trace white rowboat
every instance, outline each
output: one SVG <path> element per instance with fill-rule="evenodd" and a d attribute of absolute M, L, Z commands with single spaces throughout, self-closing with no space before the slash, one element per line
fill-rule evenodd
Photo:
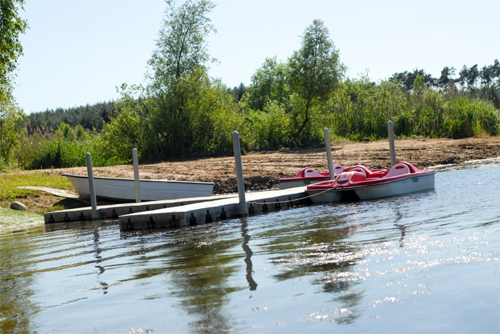
<path fill-rule="evenodd" d="M 210 196 L 212 193 L 214 183 L 210 182 L 200 182 L 182 181 L 162 180 L 140 179 L 140 187 L 141 201 L 151 201 Z M 98 177 L 94 177 L 95 192 L 97 198 L 124 202 L 135 201 L 135 184 L 134 179 Z M 71 174 L 63 174 L 61 175 L 67 177 L 80 196 L 85 199 L 90 199 L 90 194 L 88 176 L 75 175 Z"/>

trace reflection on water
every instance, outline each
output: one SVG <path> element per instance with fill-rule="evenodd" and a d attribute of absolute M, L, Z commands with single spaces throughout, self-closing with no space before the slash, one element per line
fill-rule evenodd
<path fill-rule="evenodd" d="M 371 201 L 310 206 L 219 223 L 166 231 L 121 233 L 116 221 L 58 224 L 16 233 L 0 233 L 0 333 L 57 332 L 85 333 L 166 332 L 198 333 L 231 332 L 368 332 L 499 332 L 500 222 L 500 167 L 496 165 L 475 169 L 453 170 L 436 174 L 436 190 L 401 197 Z"/>
<path fill-rule="evenodd" d="M 257 289 L 257 284 L 254 280 L 252 276 L 253 271 L 252 266 L 252 262 L 251 258 L 253 254 L 248 244 L 250 239 L 250 235 L 248 233 L 248 223 L 246 218 L 242 218 L 241 227 L 242 232 L 243 240 L 242 248 L 245 253 L 245 259 L 244 259 L 246 266 L 246 278 L 249 285 L 249 289 L 252 291 Z"/>
<path fill-rule="evenodd" d="M 30 297 L 34 295 L 35 291 L 34 277 L 28 273 L 33 271 L 33 265 L 27 260 L 36 249 L 25 236 L 24 232 L 12 234 L 7 241 L 0 242 L 0 278 L 0 333 L 28 333 L 30 328 L 30 320 L 34 314 L 38 312 L 38 306 L 31 302 Z"/>

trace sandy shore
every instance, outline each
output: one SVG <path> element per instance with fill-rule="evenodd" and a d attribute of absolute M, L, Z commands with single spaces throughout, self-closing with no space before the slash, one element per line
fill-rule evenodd
<path fill-rule="evenodd" d="M 474 160 L 500 157 L 500 137 L 484 137 L 455 140 L 447 139 L 409 139 L 397 140 L 395 144 L 397 160 L 410 162 L 422 169 L 444 164 L 451 164 Z M 325 147 L 252 153 L 242 156 L 243 171 L 247 191 L 269 189 L 279 187 L 279 177 L 293 177 L 302 167 L 310 167 L 322 171 L 328 168 Z M 234 157 L 205 158 L 141 164 L 140 171 L 141 178 L 201 181 L 210 181 L 215 182 L 214 192 L 218 194 L 237 192 Z M 389 145 L 387 141 L 358 143 L 332 143 L 332 152 L 334 163 L 339 163 L 345 166 L 361 164 L 371 168 L 390 168 Z M 53 206 L 58 204 L 68 208 L 86 205 L 82 202 L 70 198 L 65 199 L 42 192 L 40 196 L 19 200 L 27 205 L 29 209 L 35 207 L 42 208 L 42 211 L 50 211 Z M 133 178 L 133 165 L 115 166 L 94 168 L 94 176 L 100 176 Z M 69 173 L 86 175 L 86 167 L 24 171 L 17 173 L 41 173 L 56 174 Z"/>

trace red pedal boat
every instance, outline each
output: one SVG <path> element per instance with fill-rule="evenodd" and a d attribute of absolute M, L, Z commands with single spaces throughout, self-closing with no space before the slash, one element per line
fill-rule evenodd
<path fill-rule="evenodd" d="M 305 186 L 321 182 L 330 180 L 330 174 L 328 169 L 322 172 L 319 172 L 309 167 L 305 167 L 298 172 L 294 177 L 290 178 L 280 178 L 280 188 L 285 189 L 302 186 Z M 346 168 L 338 164 L 334 164 L 333 167 L 334 171 L 334 175 L 338 175 L 343 172 L 354 171 L 358 170 L 368 175 L 377 175 L 381 173 L 385 173 L 386 172 L 385 168 L 384 170 L 377 169 L 371 170 L 361 165 L 357 165 L 346 167 Z"/>
<path fill-rule="evenodd" d="M 304 167 L 294 177 L 290 178 L 280 178 L 280 189 L 285 189 L 302 186 L 305 186 L 316 183 L 329 180 L 330 179 L 328 170 L 320 172 L 308 167 Z M 333 164 L 335 175 L 339 174 L 344 171 L 344 167 L 338 164 Z"/>
<path fill-rule="evenodd" d="M 311 196 L 311 200 L 316 203 L 336 202 L 346 198 L 367 200 L 393 196 L 397 196 L 415 192 L 433 189 L 435 172 L 431 170 L 422 171 L 413 165 L 407 162 L 399 162 L 388 170 L 380 170 L 372 171 L 363 166 L 354 166 L 349 170 L 346 169 L 332 180 L 321 182 L 307 186 L 307 193 Z"/>

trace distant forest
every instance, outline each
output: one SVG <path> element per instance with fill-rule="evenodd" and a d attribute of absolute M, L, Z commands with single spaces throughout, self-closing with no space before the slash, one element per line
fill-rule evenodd
<path fill-rule="evenodd" d="M 409 91 L 413 89 L 413 84 L 417 76 L 420 75 L 424 77 L 424 81 L 427 87 L 438 90 L 446 90 L 450 93 L 457 92 L 457 86 L 467 90 L 470 98 L 479 98 L 493 103 L 496 109 L 500 109 L 500 63 L 497 58 L 492 65 L 484 67 L 480 69 L 477 64 L 471 67 L 463 66 L 456 77 L 456 69 L 452 67 L 444 67 L 439 78 L 435 78 L 421 70 L 416 69 L 411 72 L 406 72 L 396 73 L 388 80 L 399 81 L 402 89 Z"/>
<path fill-rule="evenodd" d="M 491 102 L 496 108 L 500 110 L 500 86 L 493 84 L 500 79 L 500 62 L 496 59 L 492 65 L 481 68 L 476 65 L 469 67 L 465 66 L 459 71 L 451 67 L 444 67 L 439 78 L 435 78 L 421 69 L 415 69 L 411 72 L 407 71 L 393 74 L 388 80 L 399 82 L 401 90 L 409 92 L 413 90 L 413 84 L 418 75 L 423 76 L 426 86 L 435 90 L 444 90 L 451 94 L 458 92 L 460 88 L 465 89 L 469 98 L 477 98 Z M 61 108 L 32 113 L 29 117 L 27 128 L 28 134 L 38 133 L 43 134 L 54 133 L 62 122 L 74 127 L 79 124 L 86 130 L 90 132 L 101 132 L 104 123 L 109 123 L 110 116 L 118 114 L 113 100 L 108 102 L 100 102 L 95 104 L 69 108 L 65 109 Z M 251 88 L 241 84 L 233 88 L 227 88 L 227 92 L 232 95 L 234 103 L 238 103 L 246 92 Z M 373 86 L 378 85 L 373 82 Z"/>
<path fill-rule="evenodd" d="M 62 122 L 74 127 L 79 124 L 86 130 L 90 132 L 94 131 L 98 132 L 102 131 L 103 123 L 109 123 L 110 117 L 115 111 L 114 101 L 110 101 L 108 102 L 102 102 L 92 105 L 88 105 L 64 109 L 60 108 L 33 113 L 29 115 L 29 121 L 27 125 L 28 134 L 38 133 L 42 134 L 54 133 Z"/>

